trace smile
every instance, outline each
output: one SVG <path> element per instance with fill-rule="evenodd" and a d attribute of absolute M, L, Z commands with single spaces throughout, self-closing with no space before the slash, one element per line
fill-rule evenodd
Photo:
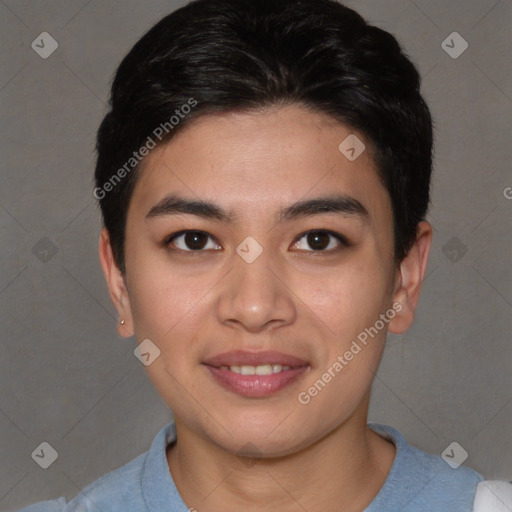
<path fill-rule="evenodd" d="M 284 366 L 280 364 L 265 364 L 263 365 L 253 366 L 247 365 L 239 366 L 235 365 L 229 366 L 221 366 L 220 369 L 224 370 L 228 370 L 235 373 L 243 375 L 269 375 L 292 369 L 290 366 Z"/>
<path fill-rule="evenodd" d="M 216 355 L 201 363 L 218 386 L 240 396 L 257 398 L 273 395 L 294 383 L 311 368 L 306 360 L 292 355 L 274 351 L 260 352 L 251 352 L 238 350 Z"/>

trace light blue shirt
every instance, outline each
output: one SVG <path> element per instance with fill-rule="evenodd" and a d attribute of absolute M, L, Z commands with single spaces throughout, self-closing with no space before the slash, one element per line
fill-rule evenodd
<path fill-rule="evenodd" d="M 461 466 L 454 470 L 439 456 L 425 452 L 409 445 L 401 434 L 392 427 L 369 422 L 371 429 L 396 444 L 396 456 L 385 483 L 376 497 L 364 512 L 471 512 L 477 485 L 484 478 L 474 470 Z M 167 464 L 166 453 L 167 445 L 176 439 L 175 425 L 171 422 L 161 429 L 154 439 L 149 450 L 123 466 L 106 474 L 88 486 L 67 504 L 64 497 L 31 505 L 18 512 L 189 512 L 178 492 Z"/>

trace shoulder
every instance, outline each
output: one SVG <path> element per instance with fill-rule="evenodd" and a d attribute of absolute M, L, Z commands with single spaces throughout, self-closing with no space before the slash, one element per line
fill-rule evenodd
<path fill-rule="evenodd" d="M 136 504 L 140 501 L 141 475 L 146 453 L 137 457 L 123 466 L 104 475 L 86 487 L 74 498 L 68 502 L 63 496 L 57 499 L 35 503 L 16 512 L 85 512 L 101 510 L 118 511 L 116 510 L 129 512 L 143 509 L 136 508 Z"/>
<path fill-rule="evenodd" d="M 122 510 L 127 512 L 138 510 L 135 505 L 141 501 L 141 488 L 142 474 L 147 453 L 143 453 L 123 466 L 104 475 L 85 488 L 72 500 L 71 500 L 61 512 L 85 512 L 101 510 L 120 511 Z"/>
<path fill-rule="evenodd" d="M 16 512 L 61 512 L 65 509 L 66 505 L 66 501 L 64 497 L 59 497 L 58 499 L 43 501 L 35 503 Z"/>
<path fill-rule="evenodd" d="M 147 452 L 143 453 L 124 465 L 104 475 L 86 487 L 74 498 L 67 503 L 64 496 L 54 500 L 36 503 L 17 512 L 95 512 L 102 510 L 112 512 L 146 512 L 148 508 L 145 502 L 149 492 L 153 500 L 158 499 L 158 495 L 164 494 L 173 484 L 168 470 L 165 452 L 166 445 L 174 439 L 176 435 L 174 424 L 170 422 L 160 430 L 154 439 L 150 448 Z"/>
<path fill-rule="evenodd" d="M 443 457 L 422 450 L 408 444 L 402 435 L 395 429 L 386 425 L 374 424 L 368 425 L 380 435 L 392 441 L 397 449 L 395 460 L 384 486 L 375 501 L 381 502 L 383 506 L 374 510 L 392 510 L 397 509 L 403 512 L 425 512 L 433 510 L 456 512 L 471 512 L 478 484 L 484 480 L 482 475 L 470 468 L 455 464 L 450 465 Z"/>

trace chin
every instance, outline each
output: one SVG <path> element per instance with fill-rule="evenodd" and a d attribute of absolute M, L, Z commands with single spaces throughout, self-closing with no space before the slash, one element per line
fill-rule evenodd
<path fill-rule="evenodd" d="M 223 416 L 220 426 L 216 423 L 213 431 L 209 428 L 205 433 L 214 443 L 220 446 L 225 450 L 234 454 L 247 457 L 273 458 L 292 454 L 297 452 L 313 443 L 316 435 L 304 428 L 305 419 L 299 419 L 290 414 L 277 413 L 273 411 L 257 414 L 247 410 L 246 413 L 232 416 Z"/>

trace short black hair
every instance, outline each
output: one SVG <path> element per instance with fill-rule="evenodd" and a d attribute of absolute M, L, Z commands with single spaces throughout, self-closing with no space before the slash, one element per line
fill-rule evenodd
<path fill-rule="evenodd" d="M 394 262 L 399 265 L 416 240 L 418 223 L 425 219 L 429 206 L 433 145 L 433 124 L 429 109 L 420 92 L 420 77 L 416 68 L 390 33 L 369 24 L 355 11 L 333 0 L 195 0 L 163 18 L 140 39 L 122 61 L 113 79 L 108 112 L 98 130 L 94 194 L 99 200 L 104 225 L 109 233 L 115 260 L 121 271 L 125 272 L 124 245 L 128 206 L 146 149 L 166 142 L 198 116 L 219 112 L 260 110 L 267 107 L 297 104 L 329 116 L 362 134 L 369 143 L 379 178 L 389 193 L 393 209 L 394 243 Z"/>

